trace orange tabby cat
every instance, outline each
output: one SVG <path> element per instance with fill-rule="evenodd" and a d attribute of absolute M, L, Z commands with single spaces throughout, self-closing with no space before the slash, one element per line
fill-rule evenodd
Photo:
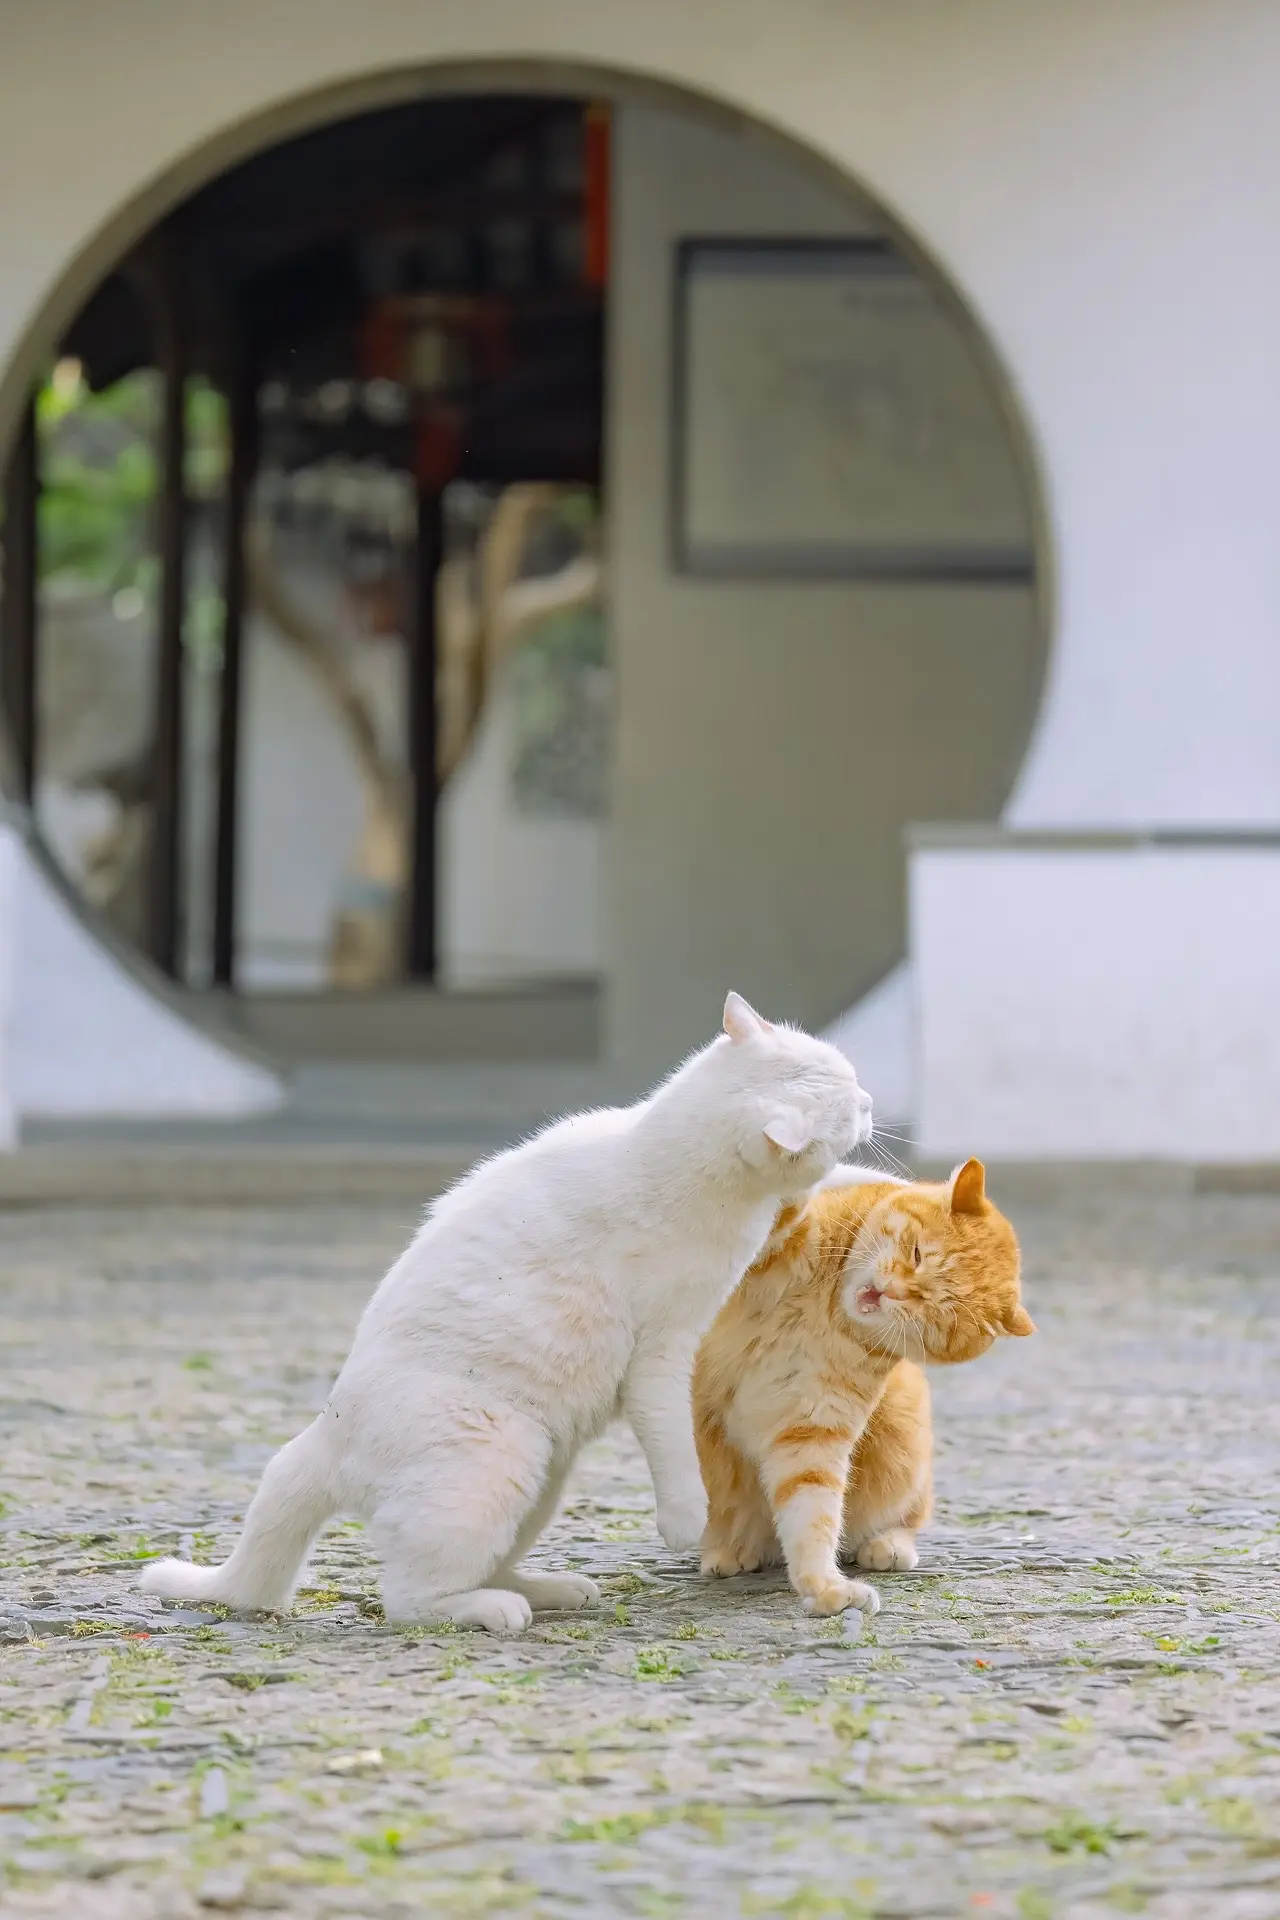
<path fill-rule="evenodd" d="M 783 1208 L 767 1245 L 702 1341 L 693 1376 L 695 1431 L 710 1513 L 701 1546 L 704 1573 L 730 1575 L 785 1561 L 793 1586 L 813 1613 L 879 1606 L 872 1588 L 841 1573 L 840 1552 L 867 1568 L 915 1566 L 914 1532 L 928 1519 L 931 1503 L 931 1429 L 928 1381 L 909 1356 L 931 1364 L 976 1359 L 1001 1334 L 1028 1336 L 1035 1328 L 1020 1302 L 1020 1253 L 1012 1225 L 986 1198 L 984 1167 L 970 1159 L 944 1184 L 870 1184 L 819 1190 L 801 1210 Z"/>

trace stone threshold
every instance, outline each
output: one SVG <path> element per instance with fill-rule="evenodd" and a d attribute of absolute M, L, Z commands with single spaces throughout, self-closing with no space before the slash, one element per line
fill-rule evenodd
<path fill-rule="evenodd" d="M 278 1141 L 111 1144 L 109 1140 L 27 1146 L 0 1158 L 0 1208 L 192 1205 L 261 1206 L 315 1203 L 424 1205 L 470 1167 L 482 1151 L 476 1144 L 330 1139 L 318 1142 Z M 989 1162 L 988 1187 L 998 1201 L 1031 1203 L 1067 1200 L 1088 1194 L 1162 1196 L 1280 1194 L 1280 1162 L 1206 1164 L 1163 1161 Z M 950 1165 L 921 1159 L 912 1168 L 920 1178 L 946 1178 Z"/>
<path fill-rule="evenodd" d="M 1031 1201 L 1068 1199 L 1092 1191 L 1118 1197 L 1127 1191 L 1152 1197 L 1221 1194 L 1280 1194 L 1280 1161 L 1203 1163 L 1161 1160 L 1043 1161 L 1006 1161 L 987 1159 L 987 1188 L 998 1201 L 1001 1196 Z M 920 1158 L 911 1167 L 919 1179 L 942 1179 L 950 1173 L 952 1164 Z"/>
<path fill-rule="evenodd" d="M 265 1144 L 186 1147 L 32 1146 L 0 1157 L 0 1208 L 207 1205 L 252 1207 L 309 1203 L 386 1203 L 422 1206 L 460 1176 L 477 1159 L 475 1148 L 327 1142 L 314 1144 Z"/>

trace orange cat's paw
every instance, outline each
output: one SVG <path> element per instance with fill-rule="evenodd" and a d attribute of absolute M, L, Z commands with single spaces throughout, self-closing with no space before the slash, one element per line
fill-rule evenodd
<path fill-rule="evenodd" d="M 880 1610 L 879 1594 L 865 1582 L 837 1577 L 803 1583 L 800 1590 L 806 1612 L 817 1615 L 834 1615 L 852 1607 L 872 1616 Z"/>
<path fill-rule="evenodd" d="M 908 1571 L 918 1566 L 919 1556 L 913 1535 L 905 1529 L 895 1529 L 865 1541 L 858 1546 L 854 1557 L 858 1567 L 879 1571 Z"/>
<path fill-rule="evenodd" d="M 701 1559 L 702 1574 L 720 1577 L 730 1577 L 740 1574 L 756 1572 L 771 1564 L 777 1564 L 778 1556 L 767 1548 L 752 1544 L 739 1542 L 708 1542 L 704 1540 Z"/>
<path fill-rule="evenodd" d="M 700 1564 L 701 1571 L 704 1576 L 722 1577 L 731 1577 L 744 1571 L 740 1558 L 730 1546 L 716 1544 L 712 1546 L 703 1546 Z"/>

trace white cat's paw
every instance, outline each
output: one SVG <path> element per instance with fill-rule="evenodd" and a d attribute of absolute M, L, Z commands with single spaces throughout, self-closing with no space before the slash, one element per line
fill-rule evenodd
<path fill-rule="evenodd" d="M 707 1519 L 706 1496 L 690 1494 L 659 1507 L 656 1516 L 657 1528 L 666 1546 L 673 1552 L 683 1553 L 697 1549 L 701 1543 Z"/>
<path fill-rule="evenodd" d="M 520 1575 L 518 1581 L 518 1589 L 534 1611 L 579 1609 L 600 1601 L 600 1589 L 595 1582 L 586 1576 L 573 1573 L 553 1575 Z"/>
<path fill-rule="evenodd" d="M 919 1556 L 912 1535 L 904 1530 L 895 1530 L 860 1543 L 854 1558 L 858 1567 L 879 1571 L 908 1571 L 918 1566 Z"/>
<path fill-rule="evenodd" d="M 531 1604 L 524 1595 L 506 1589 L 477 1589 L 454 1598 L 440 1611 L 459 1625 L 479 1627 L 493 1634 L 512 1635 L 522 1633 L 532 1622 Z"/>
<path fill-rule="evenodd" d="M 851 1608 L 857 1609 L 865 1615 L 875 1615 L 880 1609 L 879 1597 L 874 1588 L 863 1581 L 838 1578 L 815 1581 L 801 1589 L 805 1611 L 811 1614 L 829 1616 Z"/>

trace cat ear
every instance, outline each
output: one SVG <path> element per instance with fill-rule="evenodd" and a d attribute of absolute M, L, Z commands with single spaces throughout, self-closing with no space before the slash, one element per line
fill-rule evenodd
<path fill-rule="evenodd" d="M 979 1160 L 971 1158 L 953 1172 L 949 1185 L 949 1206 L 952 1214 L 981 1215 L 985 1210 L 985 1168 Z"/>
<path fill-rule="evenodd" d="M 1037 1332 L 1035 1324 L 1021 1305 L 1016 1305 L 1004 1315 L 1002 1322 L 1002 1326 L 1005 1333 L 1015 1337 L 1025 1337 Z"/>
<path fill-rule="evenodd" d="M 770 1023 L 762 1019 L 742 996 L 730 990 L 725 1001 L 723 1020 L 723 1030 L 734 1044 L 740 1044 L 771 1030 Z"/>
<path fill-rule="evenodd" d="M 813 1137 L 811 1125 L 797 1110 L 791 1107 L 780 1107 L 774 1112 L 766 1123 L 763 1130 L 766 1141 L 782 1152 L 793 1154 L 801 1153 L 810 1143 Z"/>

